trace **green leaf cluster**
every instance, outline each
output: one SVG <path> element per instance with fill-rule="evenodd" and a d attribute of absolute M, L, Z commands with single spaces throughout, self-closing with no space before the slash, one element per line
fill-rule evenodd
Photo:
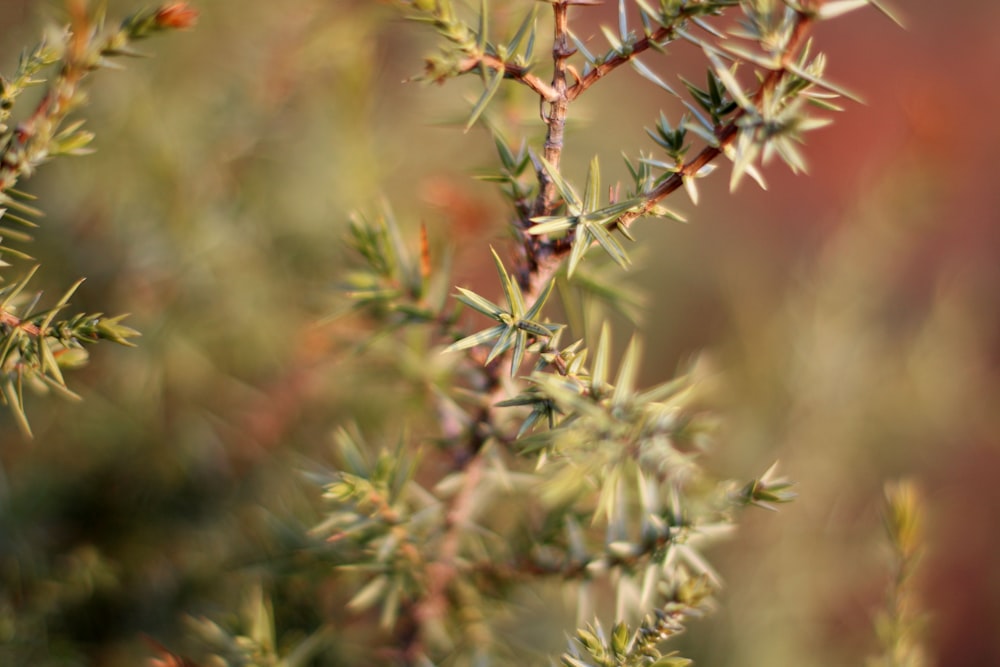
<path fill-rule="evenodd" d="M 101 314 L 79 314 L 67 319 L 56 319 L 57 314 L 67 306 L 70 298 L 82 282 L 78 281 L 51 308 L 37 309 L 40 293 L 29 300 L 22 293 L 36 271 L 37 266 L 19 281 L 0 288 L 0 389 L 3 401 L 12 412 L 24 434 L 30 436 L 31 432 L 24 408 L 24 388 L 29 387 L 42 392 L 50 390 L 72 399 L 79 397 L 67 388 L 62 369 L 74 369 L 86 364 L 88 357 L 84 344 L 107 340 L 123 345 L 133 345 L 128 339 L 140 335 L 137 331 L 120 323 L 125 316 L 106 317 Z"/>
<path fill-rule="evenodd" d="M 459 301 L 476 311 L 498 322 L 495 326 L 465 337 L 448 346 L 447 351 L 459 351 L 494 342 L 493 346 L 486 358 L 486 364 L 490 363 L 500 355 L 511 349 L 511 375 L 515 373 L 520 366 L 530 341 L 550 339 L 561 327 L 537 321 L 537 317 L 552 291 L 553 282 L 549 282 L 529 309 L 519 286 L 512 280 L 494 249 L 492 255 L 500 278 L 507 306 L 503 308 L 465 288 L 459 288 Z"/>
<path fill-rule="evenodd" d="M 611 259 L 624 268 L 629 265 L 629 258 L 621 244 L 607 227 L 612 224 L 626 212 L 637 207 L 642 201 L 637 198 L 601 205 L 600 170 L 597 157 L 591 161 L 582 198 L 551 164 L 543 160 L 544 169 L 555 184 L 565 204 L 567 215 L 541 216 L 532 218 L 533 225 L 528 232 L 537 235 L 548 235 L 559 232 L 571 233 L 573 240 L 572 250 L 567 265 L 567 274 L 572 275 L 589 248 L 593 245 L 599 246 Z M 620 228 L 626 235 L 627 230 Z"/>

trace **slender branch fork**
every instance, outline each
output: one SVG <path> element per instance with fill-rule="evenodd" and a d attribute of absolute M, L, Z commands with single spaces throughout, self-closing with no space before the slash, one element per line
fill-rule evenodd
<path fill-rule="evenodd" d="M 539 97 L 547 127 L 543 156 L 553 170 L 559 171 L 569 104 L 605 76 L 650 49 L 675 39 L 679 33 L 675 26 L 663 26 L 632 44 L 627 53 L 616 55 L 597 65 L 581 78 L 568 62 L 576 52 L 569 40 L 569 7 L 592 3 L 578 0 L 557 0 L 552 3 L 554 23 L 553 38 L 553 77 L 550 85 L 523 66 L 505 62 L 491 53 L 469 58 L 459 66 L 462 73 L 485 69 L 494 70 L 534 91 Z M 539 167 L 536 171 L 540 190 L 534 202 L 519 211 L 523 219 L 517 221 L 521 245 L 519 254 L 522 265 L 515 271 L 529 305 L 537 299 L 544 287 L 559 270 L 572 245 L 571 239 L 545 240 L 524 232 L 533 225 L 531 218 L 553 214 L 560 204 L 558 191 L 547 169 Z M 716 129 L 717 145 L 704 147 L 698 154 L 647 194 L 643 203 L 607 224 L 609 229 L 624 228 L 650 211 L 661 201 L 683 185 L 684 178 L 692 178 L 704 167 L 716 159 L 735 140 L 738 128 L 737 122 L 746 112 L 740 108 L 727 123 Z M 785 67 L 804 44 L 812 23 L 811 15 L 798 11 L 795 26 L 779 67 L 769 73 L 752 98 L 757 103 L 767 91 L 773 90 L 786 72 Z M 573 76 L 576 82 L 569 84 L 568 76 Z"/>
<path fill-rule="evenodd" d="M 693 177 L 704 167 L 720 155 L 736 138 L 738 127 L 738 120 L 747 113 L 743 109 L 739 109 L 731 120 L 717 131 L 718 146 L 706 146 L 695 158 L 684 164 L 682 168 L 652 190 L 639 209 L 625 213 L 608 227 L 620 225 L 626 227 L 653 208 L 660 201 L 683 185 L 683 179 Z M 786 72 L 786 68 L 807 39 L 812 22 L 809 15 L 799 12 L 793 32 L 780 63 L 780 67 L 770 72 L 752 98 L 756 104 L 769 92 L 774 90 Z"/>
<path fill-rule="evenodd" d="M 505 62 L 493 55 L 485 54 L 481 56 L 468 58 L 460 64 L 459 71 L 464 74 L 484 67 L 498 72 L 502 71 L 507 78 L 519 81 L 535 92 L 546 102 L 554 102 L 559 98 L 559 94 L 554 87 L 539 77 L 531 73 L 527 68 L 513 63 Z"/>
<path fill-rule="evenodd" d="M 543 109 L 549 105 L 542 117 L 548 127 L 543 156 L 553 170 L 559 171 L 569 104 L 605 76 L 645 52 L 678 37 L 677 26 L 663 26 L 631 44 L 627 52 L 616 55 L 595 66 L 585 76 L 579 76 L 569 63 L 569 58 L 576 53 L 569 40 L 569 10 L 570 6 L 596 4 L 587 0 L 556 0 L 552 2 L 554 22 L 553 49 L 553 78 L 550 85 L 523 66 L 506 62 L 494 55 L 484 54 L 466 59 L 459 67 L 462 73 L 490 68 L 526 86 L 537 94 Z M 570 239 L 544 240 L 523 232 L 532 226 L 531 218 L 553 214 L 560 204 L 558 191 L 547 169 L 537 168 L 539 194 L 532 204 L 519 211 L 523 219 L 519 220 L 522 266 L 516 271 L 520 285 L 525 291 L 529 306 L 539 296 L 544 286 L 557 273 L 572 245 Z M 627 228 L 633 221 L 649 212 L 661 201 L 683 185 L 683 179 L 692 177 L 726 150 L 737 136 L 737 120 L 746 113 L 741 108 L 727 123 L 716 130 L 718 146 L 708 146 L 650 192 L 643 203 L 607 225 L 611 230 L 617 227 Z M 773 90 L 785 72 L 784 68 L 804 43 L 811 24 L 811 16 L 799 11 L 794 31 L 785 49 L 780 68 L 770 72 L 752 99 L 757 103 L 767 90 Z M 567 76 L 574 76 L 575 82 L 570 84 Z"/>
<path fill-rule="evenodd" d="M 554 71 L 552 87 L 560 97 L 554 101 L 544 94 L 541 99 L 549 104 L 549 113 L 545 119 L 548 127 L 544 151 L 545 158 L 554 171 L 559 169 L 569 104 L 606 74 L 674 34 L 675 28 L 660 28 L 651 35 L 636 42 L 630 53 L 610 58 L 567 87 L 568 58 L 575 52 L 568 45 L 568 6 L 581 3 L 571 0 L 560 0 L 552 4 L 555 19 L 553 55 Z M 653 209 L 657 204 L 682 186 L 685 178 L 691 178 L 725 151 L 734 141 L 738 133 L 738 122 L 747 112 L 740 108 L 725 124 L 716 129 L 717 144 L 704 147 L 698 154 L 647 194 L 643 203 L 606 224 L 609 229 L 624 228 Z M 532 304 L 560 268 L 572 245 L 566 240 L 540 241 L 531 235 L 523 234 L 528 265 L 518 272 L 528 303 Z M 756 103 L 773 90 L 787 73 L 787 67 L 806 42 L 813 20 L 809 14 L 798 11 L 793 32 L 784 50 L 779 67 L 770 71 L 751 98 Z M 559 205 L 558 193 L 547 169 L 541 168 L 536 170 L 541 191 L 532 210 L 532 216 L 550 215 Z"/>

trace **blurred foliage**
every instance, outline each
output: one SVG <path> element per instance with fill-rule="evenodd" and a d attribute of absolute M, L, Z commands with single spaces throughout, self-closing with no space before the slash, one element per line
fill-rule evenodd
<path fill-rule="evenodd" d="M 449 92 L 398 83 L 417 73 L 426 35 L 394 20 L 383 2 L 299 0 L 294 4 L 215 1 L 203 7 L 198 29 L 142 48 L 156 56 L 95 80 L 86 113 L 97 153 L 48 165 L 20 187 L 38 196 L 46 214 L 30 252 L 46 262 L 37 284 L 54 294 L 87 275 L 72 304 L 84 312 L 131 312 L 129 323 L 144 334 L 138 349 L 95 351 L 95 362 L 75 375 L 82 405 L 25 397 L 35 441 L 26 444 L 9 415 L 0 419 L 0 664 L 134 666 L 153 653 L 164 663 L 207 645 L 224 656 L 234 633 L 258 648 L 263 665 L 280 655 L 311 664 L 365 664 L 373 641 L 372 624 L 345 620 L 343 612 L 356 590 L 329 583 L 330 554 L 315 550 L 306 533 L 321 517 L 320 487 L 302 479 L 303 469 L 322 481 L 337 424 L 353 422 L 377 444 L 401 437 L 395 415 L 425 406 L 423 393 L 447 364 L 424 372 L 421 358 L 399 367 L 395 340 L 372 338 L 353 316 L 330 321 L 332 285 L 345 279 L 347 210 L 365 208 L 387 191 L 403 221 L 425 220 L 432 258 L 451 261 L 457 283 L 488 292 L 497 272 L 478 250 L 502 242 L 500 202 L 461 173 L 486 163 L 496 149 L 492 137 L 426 125 L 443 117 L 467 120 L 468 105 L 443 101 L 481 93 L 473 82 L 448 82 Z M 762 201 L 743 191 L 729 204 L 709 178 L 701 186 L 697 225 L 634 231 L 654 256 L 630 254 L 652 297 L 640 384 L 652 384 L 706 345 L 715 400 L 725 403 L 724 442 L 711 464 L 733 475 L 780 458 L 803 496 L 779 517 L 749 515 L 735 543 L 711 551 L 727 585 L 721 610 L 670 645 L 700 664 L 858 664 L 878 651 L 869 622 L 886 589 L 876 500 L 885 476 L 917 474 L 927 488 L 927 578 L 916 577 L 931 608 L 932 652 L 950 665 L 986 665 L 998 659 L 993 520 L 1000 510 L 991 473 L 1000 462 L 996 438 L 998 316 L 995 225 L 970 222 L 996 208 L 980 179 L 992 162 L 957 153 L 951 109 L 933 95 L 892 149 L 896 159 L 862 163 L 866 148 L 886 139 L 877 127 L 816 132 L 850 152 L 810 153 L 814 181 L 863 174 L 834 193 L 846 203 L 824 209 L 823 191 L 764 172 L 775 192 Z M 517 612 L 495 622 L 513 647 L 530 655 L 564 650 L 560 632 L 574 623 L 573 601 L 554 585 L 513 593 Z M 580 105 L 602 128 L 579 149 L 609 154 L 649 141 L 629 131 L 656 117 L 656 106 L 624 105 Z M 5 9 L 4 36 L 1 70 L 12 71 L 19 46 L 32 43 L 42 23 L 37 2 Z M 929 43 L 939 5 L 916 2 L 907 7 L 914 32 L 891 44 Z M 868 98 L 894 77 L 887 55 L 862 61 L 878 71 L 859 86 Z M 845 16 L 846 43 L 865 39 L 861 20 Z M 500 119 L 520 94 L 500 90 L 493 101 Z M 493 28 L 513 34 L 522 17 L 500 12 Z M 420 231 L 403 224 L 403 242 L 419 249 Z M 108 15 L 127 15 L 133 3 L 112 0 Z M 595 8 L 593 29 L 616 18 Z M 617 642 L 596 628 L 583 641 Z M 583 179 L 590 156 L 567 168 Z M 635 174 L 608 172 L 604 181 L 630 181 Z M 942 179 L 941 162 L 956 166 L 953 179 Z M 796 202 L 792 212 L 779 206 L 785 192 Z M 667 143 L 673 126 L 652 130 Z M 979 35 L 970 23 L 956 34 Z"/>
<path fill-rule="evenodd" d="M 876 618 L 876 626 L 883 651 L 882 655 L 869 661 L 870 667 L 921 667 L 928 664 L 925 638 L 927 634 L 925 619 L 921 618 L 921 607 L 913 582 L 923 546 L 923 523 L 925 512 L 919 490 L 910 479 L 886 484 L 884 516 L 886 530 L 892 547 L 893 577 L 887 592 L 886 609 Z"/>
<path fill-rule="evenodd" d="M 0 544 L 6 619 L 0 662 L 7 664 L 136 664 L 148 651 L 139 632 L 176 643 L 181 613 L 228 609 L 247 579 L 291 567 L 287 561 L 265 568 L 274 554 L 287 554 L 300 533 L 287 526 L 309 508 L 294 446 L 301 452 L 323 450 L 331 418 L 371 402 L 328 381 L 327 336 L 315 323 L 329 308 L 321 299 L 336 274 L 338 225 L 340 205 L 373 195 L 377 172 L 360 164 L 371 151 L 366 127 L 375 59 L 346 62 L 344 55 L 370 51 L 378 9 L 366 3 L 331 7 L 317 1 L 290 15 L 279 7 L 231 5 L 203 11 L 198 29 L 148 49 L 156 58 L 134 61 L 114 78 L 95 79 L 87 112 L 96 154 L 49 165 L 23 185 L 45 202 L 46 220 L 30 250 L 46 262 L 38 286 L 60 285 L 87 275 L 73 305 L 125 311 L 144 336 L 135 354 L 100 357 L 97 370 L 78 374 L 82 406 L 25 398 L 36 442 L 24 443 L 9 424 L 3 440 L 3 514 Z M 305 627 L 322 612 L 297 604 Z M 218 578 L 220 563 L 237 572 L 232 581 Z M 293 585 L 285 592 L 290 603 L 307 592 Z M 120 1 L 107 10 L 124 14 L 134 7 Z M 307 581 L 305 570 L 291 577 Z"/>
<path fill-rule="evenodd" d="M 27 253 L 2 243 L 4 236 L 23 243 L 32 239 L 27 231 L 38 226 L 32 219 L 43 213 L 29 203 L 34 197 L 15 188 L 19 180 L 30 176 L 40 165 L 55 157 L 86 155 L 94 134 L 81 128 L 85 122 L 72 116 L 86 102 L 85 79 L 96 70 L 111 68 L 113 58 L 137 55 L 133 43 L 165 30 L 190 28 L 198 13 L 179 2 L 133 13 L 118 23 L 107 26 L 103 16 L 89 16 L 83 3 L 68 3 L 69 23 L 61 29 L 52 26 L 35 46 L 22 52 L 11 78 L 0 77 L 0 217 L 5 223 L 0 229 L 0 255 L 31 261 Z M 79 368 L 87 363 L 86 345 L 106 340 L 125 345 L 139 333 L 121 323 L 125 316 L 106 317 L 101 313 L 79 313 L 67 319 L 57 319 L 83 279 L 74 283 L 53 306 L 38 308 L 40 295 L 31 296 L 25 291 L 38 265 L 11 280 L 0 294 L 0 402 L 8 408 L 25 435 L 32 435 L 24 407 L 24 388 L 77 398 L 67 387 L 62 370 Z M 28 112 L 18 102 L 29 87 L 45 87 L 40 100 Z M 0 259 L 0 267 L 5 268 L 11 265 Z"/>

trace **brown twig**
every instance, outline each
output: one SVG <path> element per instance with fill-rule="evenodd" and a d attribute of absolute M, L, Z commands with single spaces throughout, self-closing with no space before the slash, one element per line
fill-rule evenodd
<path fill-rule="evenodd" d="M 465 468 L 462 486 L 445 519 L 446 531 L 441 540 L 436 561 L 428 565 L 428 591 L 421 605 L 420 615 L 430 617 L 441 614 L 445 605 L 445 591 L 457 572 L 456 560 L 458 556 L 462 531 L 468 527 L 474 493 L 482 478 L 484 463 L 483 457 L 475 457 Z"/>
<path fill-rule="evenodd" d="M 19 329 L 34 337 L 40 336 L 42 332 L 38 326 L 30 322 L 26 322 L 19 318 L 15 315 L 5 310 L 0 309 L 0 325 L 4 325 L 8 326 L 12 329 Z"/>
<path fill-rule="evenodd" d="M 594 67 L 585 75 L 579 78 L 576 83 L 567 90 L 567 99 L 571 101 L 575 99 L 596 82 L 615 69 L 631 60 L 654 45 L 661 45 L 661 43 L 674 35 L 676 29 L 671 25 L 670 27 L 660 27 L 652 34 L 639 40 L 631 47 L 627 53 L 618 54 Z"/>
<path fill-rule="evenodd" d="M 738 122 L 747 112 L 740 109 L 716 132 L 717 144 L 705 147 L 697 155 L 648 193 L 641 205 L 606 224 L 611 229 L 618 227 L 627 228 L 632 222 L 648 213 L 661 201 L 683 185 L 684 178 L 694 177 L 699 171 L 718 157 L 738 136 Z M 558 271 L 571 249 L 571 244 L 563 240 L 555 242 L 542 242 L 535 240 L 531 235 L 525 234 L 526 243 L 532 244 L 527 251 L 530 261 L 528 269 L 521 278 L 527 299 L 536 296 Z M 799 11 L 796 24 L 783 55 L 780 68 L 770 71 L 752 98 L 756 103 L 773 90 L 787 73 L 785 66 L 789 64 L 806 41 L 812 21 L 809 15 Z M 549 140 L 545 143 L 547 160 L 551 141 L 554 156 L 557 162 L 562 145 L 562 130 L 565 124 L 566 104 L 571 98 L 565 97 L 560 104 L 552 104 L 552 113 L 559 111 L 558 144 L 552 138 L 554 125 L 550 122 Z M 545 198 L 546 206 L 537 215 L 549 214 L 559 201 L 550 202 Z M 580 88 L 584 81 L 590 81 L 589 86 L 600 76 L 592 79 L 585 77 L 570 90 L 577 90 L 577 95 L 587 87 Z M 548 175 L 542 169 L 539 178 L 554 190 Z M 558 164 L 549 159 L 550 164 L 557 168 Z M 565 70 L 561 81 L 565 86 Z M 557 21 L 557 42 L 560 35 Z M 568 96 L 569 92 L 563 87 L 563 93 Z"/>
<path fill-rule="evenodd" d="M 471 56 L 459 64 L 459 71 L 464 74 L 482 67 L 486 67 L 495 71 L 503 71 L 504 77 L 522 83 L 534 91 L 546 102 L 554 102 L 559 96 L 554 87 L 529 71 L 527 67 L 504 61 L 497 57 L 489 54 L 483 54 L 475 57 Z"/>
<path fill-rule="evenodd" d="M 564 133 L 569 100 L 567 94 L 568 86 L 567 82 L 568 60 L 576 51 L 569 44 L 568 10 L 571 3 L 567 0 L 558 0 L 553 2 L 554 24 L 553 63 L 554 67 L 552 86 L 556 94 L 555 100 L 545 100 L 550 106 L 545 121 L 548 127 L 543 153 L 544 158 L 553 170 L 558 171 L 564 142 Z M 556 186 L 546 169 L 539 167 L 538 172 L 540 190 L 532 211 L 532 216 L 549 215 L 557 208 L 559 198 Z"/>
<path fill-rule="evenodd" d="M 532 225 L 531 218 L 551 214 L 559 207 L 558 189 L 546 168 L 538 163 L 536 171 L 540 191 L 531 206 L 522 211 L 516 230 L 520 241 L 520 265 L 515 274 L 529 304 L 534 303 L 542 292 L 544 286 L 562 262 L 562 258 L 571 246 L 564 240 L 549 241 L 526 232 Z M 553 65 L 553 79 L 551 87 L 555 94 L 555 98 L 543 97 L 540 104 L 549 103 L 548 113 L 543 115 L 547 130 L 543 153 L 544 160 L 555 170 L 559 169 L 564 140 L 565 123 L 569 104 L 567 74 L 574 74 L 568 59 L 576 52 L 569 44 L 568 11 L 574 0 L 557 0 L 552 3 L 554 18 Z"/>

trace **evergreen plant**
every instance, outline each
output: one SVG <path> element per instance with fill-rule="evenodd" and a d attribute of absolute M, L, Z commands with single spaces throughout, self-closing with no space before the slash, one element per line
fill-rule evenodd
<path fill-rule="evenodd" d="M 816 24 L 868 6 L 890 15 L 874 0 L 618 0 L 616 27 L 602 27 L 603 41 L 585 37 L 578 23 L 599 0 L 481 1 L 473 8 L 448 0 L 397 0 L 398 12 L 436 32 L 441 45 L 415 78 L 436 84 L 468 74 L 483 84 L 462 127 L 489 133 L 497 155 L 496 167 L 479 178 L 497 185 L 509 208 L 509 242 L 475 249 L 497 277 L 492 287 L 453 284 L 446 241 L 396 218 L 388 204 L 353 217 L 346 237 L 356 262 L 344 275 L 340 321 L 363 360 L 368 354 L 391 369 L 390 387 L 406 389 L 405 412 L 380 413 L 377 426 L 358 419 L 337 428 L 338 467 L 311 473 L 309 481 L 323 490 L 324 517 L 302 538 L 311 568 L 321 563 L 320 581 L 342 605 L 322 627 L 287 630 L 263 584 L 249 590 L 247 608 L 223 621 L 190 619 L 193 646 L 175 650 L 150 639 L 157 667 L 248 665 L 295 667 L 324 664 L 472 665 L 543 664 L 551 637 L 534 642 L 516 636 L 530 629 L 515 616 L 525 594 L 538 595 L 558 618 L 570 607 L 576 627 L 558 660 L 569 667 L 680 667 L 691 663 L 669 640 L 714 606 L 722 582 L 705 549 L 733 532 L 746 508 L 772 509 L 795 498 L 791 482 L 773 467 L 736 479 L 720 477 L 710 463 L 721 415 L 712 407 L 710 374 L 696 362 L 677 376 L 647 383 L 639 334 L 617 354 L 606 309 L 635 315 L 635 297 L 618 275 L 632 264 L 633 226 L 684 220 L 665 201 L 681 192 L 697 206 L 700 182 L 728 162 L 730 189 L 750 179 L 764 188 L 766 164 L 780 161 L 796 173 L 807 170 L 801 147 L 805 134 L 828 124 L 850 92 L 826 76 L 826 60 L 810 36 Z M 1 122 L 7 123 L 18 94 L 49 67 L 55 73 L 42 100 L 24 122 L 0 126 L 0 184 L 7 238 L 23 242 L 38 212 L 15 184 L 51 156 L 84 153 L 92 137 L 67 117 L 83 104 L 82 79 L 117 56 L 132 55 L 131 43 L 162 29 L 190 27 L 195 13 L 183 2 L 139 12 L 112 29 L 72 2 L 70 26 L 23 57 L 13 78 L 2 81 Z M 79 282 L 47 308 L 26 295 L 33 268 L 0 290 L 0 391 L 24 433 L 29 433 L 24 387 L 48 388 L 72 397 L 61 372 L 86 362 L 85 344 L 105 339 L 127 345 L 137 333 L 116 317 L 87 313 L 60 320 Z M 648 84 L 635 95 L 658 95 L 681 114 L 653 119 L 649 151 L 624 156 L 624 183 L 612 182 L 596 155 L 581 175 L 566 157 L 575 103 L 630 67 Z M 889 488 L 887 521 L 898 569 L 878 631 L 886 651 L 872 665 L 920 665 L 923 661 L 909 582 L 919 548 L 917 493 L 906 484 Z M 692 81 L 670 72 L 672 53 L 683 46 L 704 57 L 704 78 Z M 515 114 L 510 87 L 521 87 L 533 99 Z M 3 253 L 23 259 L 23 252 L 4 246 Z"/>

